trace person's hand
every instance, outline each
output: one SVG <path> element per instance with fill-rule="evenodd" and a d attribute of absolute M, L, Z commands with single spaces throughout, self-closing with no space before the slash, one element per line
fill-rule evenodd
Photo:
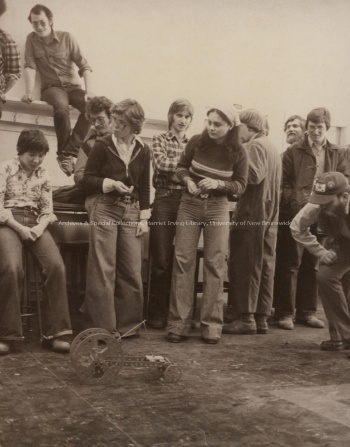
<path fill-rule="evenodd" d="M 33 236 L 37 239 L 41 237 L 44 231 L 43 227 L 41 225 L 37 225 L 31 228 L 30 229 L 30 230 Z"/>
<path fill-rule="evenodd" d="M 337 254 L 333 250 L 329 250 L 321 256 L 319 260 L 320 262 L 320 264 L 329 265 L 334 264 L 337 260 Z"/>
<path fill-rule="evenodd" d="M 147 233 L 148 231 L 148 224 L 147 219 L 142 219 L 138 222 L 136 230 L 136 237 L 142 236 L 142 235 Z"/>
<path fill-rule="evenodd" d="M 90 91 L 86 91 L 84 96 L 85 102 L 86 102 L 91 99 L 96 95 L 92 94 L 94 93 Z"/>
<path fill-rule="evenodd" d="M 21 101 L 26 103 L 30 103 L 34 101 L 34 97 L 31 93 L 27 93 L 21 97 Z"/>
<path fill-rule="evenodd" d="M 209 178 L 204 178 L 199 182 L 197 186 L 200 188 L 201 192 L 207 192 L 208 190 L 217 189 L 219 185 L 219 184 L 218 180 L 213 179 Z"/>
<path fill-rule="evenodd" d="M 126 194 L 124 195 L 130 194 L 133 190 L 133 186 L 129 187 L 124 184 L 123 182 L 119 181 L 115 181 L 113 184 L 114 189 L 120 193 L 121 194 Z"/>
<path fill-rule="evenodd" d="M 180 184 L 181 182 L 181 181 L 175 173 L 173 173 L 170 177 L 170 179 L 173 183 Z"/>
<path fill-rule="evenodd" d="M 19 234 L 22 240 L 27 241 L 33 241 L 33 243 L 36 239 L 36 236 L 32 233 L 31 228 L 25 226 L 21 226 L 23 227 L 19 230 Z"/>
<path fill-rule="evenodd" d="M 193 195 L 198 195 L 200 193 L 200 189 L 198 188 L 197 187 L 194 181 L 190 179 L 189 178 L 186 182 L 187 188 L 189 193 Z"/>

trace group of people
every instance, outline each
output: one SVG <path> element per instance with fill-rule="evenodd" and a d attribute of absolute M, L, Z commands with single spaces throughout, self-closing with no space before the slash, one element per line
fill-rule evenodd
<path fill-rule="evenodd" d="M 84 199 L 90 225 L 88 264 L 84 311 L 91 326 L 105 329 L 117 338 L 138 336 L 138 329 L 143 319 L 144 297 L 141 269 L 142 265 L 141 240 L 150 227 L 151 278 L 147 323 L 150 328 L 165 330 L 168 342 L 179 343 L 191 335 L 198 242 L 203 235 L 203 293 L 200 312 L 201 337 L 205 343 L 218 344 L 222 334 L 266 334 L 273 307 L 280 329 L 291 330 L 296 322 L 320 329 L 325 325 L 316 315 L 319 293 L 329 323 L 330 339 L 320 344 L 323 350 L 338 350 L 350 348 L 350 320 L 347 288 L 342 279 L 350 269 L 349 241 L 350 237 L 348 169 L 345 151 L 327 141 L 326 133 L 331 124 L 329 111 L 324 108 L 313 109 L 305 120 L 295 114 L 284 124 L 289 148 L 281 155 L 268 138 L 269 127 L 266 117 L 257 110 L 247 109 L 238 113 L 231 105 L 214 104 L 208 109 L 204 131 L 188 140 L 187 135 L 195 110 L 187 99 L 177 99 L 170 106 L 168 114 L 168 131 L 154 136 L 150 148 L 139 138 L 145 118 L 144 110 L 137 101 L 130 99 L 115 103 L 103 96 L 93 96 L 90 91 L 90 68 L 73 37 L 67 32 L 53 31 L 53 13 L 44 5 L 35 5 L 28 16 L 34 31 L 27 38 L 25 54 L 25 102 L 32 102 L 36 70 L 41 74 L 42 99 L 52 105 L 58 145 L 57 159 L 62 170 L 68 175 L 74 174 L 75 189 Z M 10 353 L 12 340 L 23 339 L 20 308 L 24 274 L 23 253 L 28 249 L 42 272 L 45 291 L 43 311 L 43 346 L 58 352 L 70 352 L 68 337 L 72 334 L 67 298 L 64 263 L 48 229 L 54 220 L 51 185 L 48 174 L 42 163 L 49 148 L 46 138 L 40 130 L 23 130 L 19 136 L 16 157 L 0 164 L 0 252 L 4 254 L 0 258 L 0 354 Z M 11 37 L 1 31 L 0 37 L 12 62 L 2 65 L 1 84 L 2 98 L 20 76 L 19 54 Z M 224 317 L 223 285 L 227 270 L 229 282 L 228 307 L 231 312 Z M 72 132 L 70 127 L 69 103 L 81 112 Z M 153 167 L 154 203 L 150 204 L 151 162 Z M 77 67 L 85 82 L 85 91 L 81 87 L 75 71 Z M 231 217 L 229 203 L 233 197 L 238 203 Z"/>

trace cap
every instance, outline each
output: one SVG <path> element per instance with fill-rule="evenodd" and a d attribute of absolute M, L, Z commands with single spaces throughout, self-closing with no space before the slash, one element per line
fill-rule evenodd
<path fill-rule="evenodd" d="M 308 201 L 313 204 L 326 204 L 330 202 L 339 194 L 349 191 L 349 184 L 347 178 L 342 174 L 338 172 L 328 172 L 322 174 L 317 180 L 314 186 L 311 194 Z"/>
<path fill-rule="evenodd" d="M 222 105 L 218 106 L 210 107 L 209 111 L 214 109 L 218 110 L 224 114 L 232 124 L 234 126 L 238 126 L 241 124 L 238 113 L 234 107 L 230 105 Z"/>

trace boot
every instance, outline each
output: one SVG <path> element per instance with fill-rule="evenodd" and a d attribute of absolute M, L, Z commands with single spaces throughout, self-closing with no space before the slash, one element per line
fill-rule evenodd
<path fill-rule="evenodd" d="M 266 315 L 256 314 L 255 315 L 255 319 L 257 327 L 257 333 L 260 334 L 266 334 L 268 330 L 268 325 L 267 321 L 268 317 Z"/>
<path fill-rule="evenodd" d="M 223 329 L 223 333 L 230 334 L 257 334 L 257 326 L 254 318 L 254 314 L 242 314 L 240 319 L 234 320 L 232 323 L 224 324 Z"/>

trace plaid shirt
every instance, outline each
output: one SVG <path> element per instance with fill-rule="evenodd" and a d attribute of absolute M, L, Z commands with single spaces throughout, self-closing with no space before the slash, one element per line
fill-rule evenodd
<path fill-rule="evenodd" d="M 21 71 L 20 54 L 18 48 L 16 44 L 10 35 L 0 29 L 0 45 L 1 49 L 0 54 L 0 93 L 4 94 L 7 82 L 9 79 L 18 80 L 21 75 Z"/>
<path fill-rule="evenodd" d="M 188 140 L 185 135 L 181 142 L 180 142 L 174 134 L 170 131 L 154 136 L 151 144 L 152 162 L 154 171 L 153 180 L 153 184 L 154 188 L 164 187 L 171 189 L 183 189 L 184 187 L 178 179 L 179 184 L 174 180 L 175 170 L 178 162 L 185 149 Z"/>

